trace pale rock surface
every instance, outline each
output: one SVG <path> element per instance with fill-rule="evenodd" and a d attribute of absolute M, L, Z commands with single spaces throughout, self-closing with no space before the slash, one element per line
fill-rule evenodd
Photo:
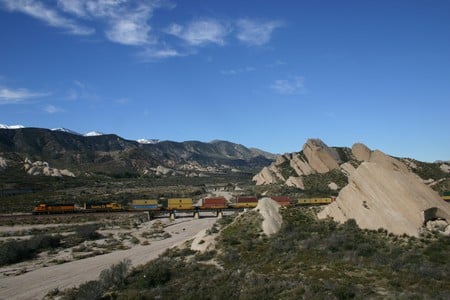
<path fill-rule="evenodd" d="M 314 174 L 315 172 L 315 170 L 306 162 L 299 157 L 299 155 L 293 155 L 292 159 L 290 162 L 290 166 L 295 170 L 298 175 L 307 175 Z"/>
<path fill-rule="evenodd" d="M 446 173 L 450 173 L 450 166 L 447 164 L 441 164 L 440 167 L 441 170 Z"/>
<path fill-rule="evenodd" d="M 215 239 L 217 236 L 217 234 L 208 234 L 208 229 L 204 229 L 199 232 L 195 235 L 193 240 L 191 244 L 191 250 L 196 251 L 203 253 L 207 251 L 211 251 L 215 249 L 216 242 Z"/>
<path fill-rule="evenodd" d="M 302 177 L 298 177 L 290 176 L 285 183 L 287 186 L 294 187 L 304 190 L 304 185 Z"/>
<path fill-rule="evenodd" d="M 4 169 L 7 168 L 8 164 L 7 165 L 7 160 L 2 157 L 0 157 L 0 169 Z"/>
<path fill-rule="evenodd" d="M 308 161 L 309 165 L 315 170 L 319 173 L 325 173 L 335 169 L 339 168 L 338 162 L 339 160 L 339 156 L 336 150 L 329 147 L 319 139 L 309 139 L 303 147 L 303 152 Z"/>
<path fill-rule="evenodd" d="M 24 162 L 24 169 L 27 173 L 28 174 L 34 176 L 38 175 L 42 175 L 56 177 L 68 176 L 69 177 L 75 177 L 74 173 L 66 169 L 62 170 L 54 168 L 51 168 L 48 163 L 48 162 L 39 161 L 31 162 L 27 157 Z"/>
<path fill-rule="evenodd" d="M 279 212 L 280 205 L 275 201 L 270 198 L 266 197 L 259 200 L 258 204 L 254 210 L 258 211 L 262 215 L 263 219 L 262 227 L 263 231 L 266 235 L 271 235 L 277 233 L 281 228 L 282 222 L 283 222 L 281 214 Z"/>
<path fill-rule="evenodd" d="M 354 166 L 351 163 L 347 162 L 342 164 L 341 163 L 340 167 L 344 174 L 348 177 L 356 170 Z"/>
<path fill-rule="evenodd" d="M 270 165 L 269 167 L 265 167 L 257 174 L 253 177 L 253 181 L 256 181 L 256 185 L 272 184 L 276 183 L 280 180 L 285 181 L 284 177 L 280 174 L 275 165 Z"/>
<path fill-rule="evenodd" d="M 361 228 L 375 230 L 379 228 L 384 228 L 390 232 L 398 235 L 405 234 L 413 236 L 418 236 L 426 220 L 424 211 L 435 208 L 435 214 L 444 219 L 450 220 L 450 204 L 443 201 L 438 194 L 423 183 L 418 176 L 408 171 L 406 166 L 397 160 L 387 156 L 379 151 L 374 151 L 370 158 L 370 162 L 363 162 L 349 178 L 349 184 L 341 190 L 337 199 L 318 214 L 319 218 L 331 217 L 341 223 L 353 218 Z"/>
<path fill-rule="evenodd" d="M 352 153 L 358 161 L 369 161 L 371 155 L 371 151 L 368 147 L 361 143 L 355 143 L 352 147 Z"/>
<path fill-rule="evenodd" d="M 334 182 L 330 182 L 328 185 L 328 188 L 335 191 L 338 190 L 339 186 L 335 183 Z"/>

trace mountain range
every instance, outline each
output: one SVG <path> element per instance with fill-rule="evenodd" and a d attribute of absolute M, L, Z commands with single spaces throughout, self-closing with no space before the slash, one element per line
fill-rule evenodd
<path fill-rule="evenodd" d="M 147 140 L 135 141 L 127 140 L 115 134 L 92 134 L 84 136 L 63 128 L 53 130 L 40 128 L 24 128 L 20 126 L 14 126 L 15 129 L 0 127 L 0 157 L 5 167 L 15 165 L 25 164 L 30 167 L 36 166 L 31 173 L 35 174 L 37 166 L 42 166 L 42 174 L 46 168 L 48 174 L 56 177 L 59 172 L 48 172 L 49 168 L 70 170 L 75 176 L 92 173 L 120 174 L 122 173 L 141 174 L 200 176 L 209 173 L 240 172 L 238 171 L 255 172 L 268 165 L 275 159 L 276 155 L 264 151 L 225 141 L 213 141 L 209 143 L 194 141 L 179 142 Z"/>

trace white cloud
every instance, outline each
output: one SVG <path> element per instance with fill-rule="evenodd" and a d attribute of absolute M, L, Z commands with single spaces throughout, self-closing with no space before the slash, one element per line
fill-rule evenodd
<path fill-rule="evenodd" d="M 0 105 L 3 104 L 10 104 L 19 103 L 31 98 L 43 97 L 49 95 L 49 93 L 45 93 L 31 92 L 26 89 L 16 89 L 16 90 L 5 88 L 0 87 Z"/>
<path fill-rule="evenodd" d="M 254 46 L 260 46 L 265 44 L 269 42 L 272 34 L 274 30 L 282 26 L 282 22 L 278 21 L 261 22 L 249 19 L 241 19 L 237 21 L 237 38 L 246 44 Z"/>
<path fill-rule="evenodd" d="M 235 75 L 237 74 L 251 72 L 257 70 L 253 67 L 249 66 L 240 68 L 225 70 L 221 70 L 220 73 L 224 75 Z"/>
<path fill-rule="evenodd" d="M 211 43 L 221 45 L 225 45 L 225 37 L 231 32 L 226 25 L 222 24 L 217 20 L 211 19 L 203 19 L 190 22 L 190 23 L 185 26 L 182 26 L 178 24 L 173 24 L 167 28 L 166 33 L 173 35 L 185 41 L 190 45 L 195 46 L 200 46 Z"/>
<path fill-rule="evenodd" d="M 144 62 L 153 62 L 157 60 L 174 57 L 184 56 L 188 54 L 185 54 L 181 53 L 177 50 L 169 47 L 151 47 L 147 48 L 138 54 L 139 59 Z"/>
<path fill-rule="evenodd" d="M 50 114 L 54 114 L 60 112 L 64 112 L 64 110 L 63 109 L 50 104 L 48 104 L 44 109 L 44 111 Z"/>
<path fill-rule="evenodd" d="M 96 31 L 93 29 L 79 24 L 73 20 L 63 16 L 57 11 L 53 9 L 48 7 L 40 2 L 36 1 L 28 0 L 0 0 L 0 1 L 8 10 L 13 11 L 17 11 L 26 14 L 43 21 L 52 27 L 56 27 L 66 29 L 69 33 L 77 35 L 89 35 L 94 33 Z"/>
<path fill-rule="evenodd" d="M 284 79 L 276 80 L 271 84 L 270 88 L 280 94 L 287 95 L 306 93 L 306 89 L 304 83 L 304 77 L 296 76 L 289 79 Z"/>

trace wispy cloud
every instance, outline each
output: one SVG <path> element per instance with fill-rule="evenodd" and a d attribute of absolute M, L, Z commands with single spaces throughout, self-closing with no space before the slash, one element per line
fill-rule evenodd
<path fill-rule="evenodd" d="M 243 73 L 252 72 L 256 70 L 254 67 L 248 66 L 247 67 L 231 69 L 227 70 L 221 70 L 220 73 L 224 75 L 235 75 Z"/>
<path fill-rule="evenodd" d="M 179 57 L 188 55 L 188 53 L 182 53 L 175 49 L 170 47 L 166 46 L 155 45 L 155 46 L 146 47 L 145 49 L 137 54 L 138 59 L 143 62 L 154 62 L 162 59 L 175 57 Z"/>
<path fill-rule="evenodd" d="M 202 19 L 193 21 L 184 26 L 177 24 L 172 24 L 166 29 L 166 33 L 173 35 L 185 41 L 190 45 L 197 46 L 201 46 L 207 44 L 211 44 L 225 45 L 225 37 L 229 34 L 230 30 L 223 24 L 217 20 L 211 19 Z"/>
<path fill-rule="evenodd" d="M 52 27 L 56 27 L 64 29 L 68 31 L 69 33 L 77 35 L 89 35 L 94 33 L 96 31 L 94 29 L 80 24 L 73 20 L 62 15 L 56 10 L 49 7 L 40 2 L 36 1 L 26 0 L 0 0 L 0 2 L 7 10 L 12 11 L 17 11 L 28 15 L 43 21 Z"/>
<path fill-rule="evenodd" d="M 0 7 L 12 12 L 20 12 L 40 20 L 53 27 L 63 29 L 68 33 L 76 35 L 91 35 L 96 32 L 103 32 L 105 38 L 111 42 L 139 48 L 139 56 L 144 61 L 153 61 L 167 58 L 191 55 L 197 53 L 199 48 L 208 45 L 224 46 L 237 39 L 246 45 L 257 46 L 265 45 L 270 41 L 274 31 L 284 24 L 280 21 L 260 21 L 249 18 L 234 20 L 230 19 L 226 21 L 216 18 L 200 17 L 187 22 L 168 22 L 169 26 L 162 24 L 155 29 L 152 23 L 153 15 L 157 9 L 173 9 L 177 6 L 170 0 L 52 0 L 0 0 Z"/>
<path fill-rule="evenodd" d="M 0 88 L 0 105 L 3 104 L 11 104 L 20 103 L 25 101 L 31 98 L 35 98 L 47 96 L 49 95 L 49 93 L 45 93 L 33 92 L 29 91 L 26 89 L 12 89 L 1 87 Z"/>
<path fill-rule="evenodd" d="M 45 106 L 44 111 L 48 113 L 49 114 L 53 114 L 61 112 L 65 112 L 64 111 L 62 108 L 54 106 L 54 105 L 49 104 Z"/>
<path fill-rule="evenodd" d="M 275 80 L 270 86 L 271 89 L 280 94 L 285 95 L 299 94 L 306 93 L 306 90 L 304 82 L 304 77 L 296 76 L 295 76 L 288 79 L 283 79 Z"/>
<path fill-rule="evenodd" d="M 271 38 L 273 31 L 283 25 L 283 23 L 279 21 L 270 21 L 266 22 L 258 21 L 250 19 L 241 19 L 237 21 L 237 38 L 242 42 L 249 45 L 256 46 L 260 46 L 265 44 L 269 42 Z"/>

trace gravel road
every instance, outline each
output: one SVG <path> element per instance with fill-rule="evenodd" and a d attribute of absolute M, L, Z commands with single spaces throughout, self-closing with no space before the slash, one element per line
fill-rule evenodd
<path fill-rule="evenodd" d="M 41 268 L 18 276 L 2 278 L 0 280 L 0 299 L 41 299 L 51 290 L 57 288 L 61 290 L 79 285 L 87 281 L 97 279 L 101 271 L 106 269 L 124 259 L 130 259 L 133 266 L 144 264 L 157 257 L 167 249 L 175 245 L 180 244 L 196 235 L 199 231 L 211 227 L 216 220 L 215 218 L 207 218 L 197 219 L 188 218 L 184 219 L 178 219 L 176 223 L 167 227 L 165 230 L 173 236 L 164 240 L 151 242 L 151 244 L 145 246 L 139 245 L 127 250 L 116 251 L 112 253 L 47 267 Z"/>

